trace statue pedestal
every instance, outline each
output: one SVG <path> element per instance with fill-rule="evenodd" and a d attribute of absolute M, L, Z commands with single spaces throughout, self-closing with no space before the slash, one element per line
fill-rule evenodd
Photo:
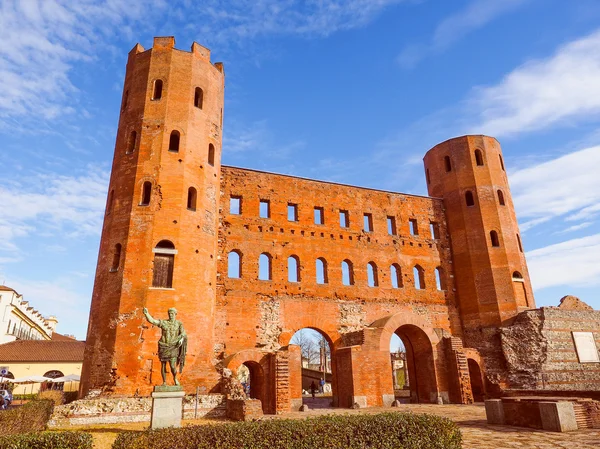
<path fill-rule="evenodd" d="M 181 427 L 181 423 L 183 412 L 183 398 L 186 394 L 180 386 L 169 386 L 161 387 L 157 386 L 151 394 L 152 398 L 151 429 L 155 429 L 169 427 Z"/>

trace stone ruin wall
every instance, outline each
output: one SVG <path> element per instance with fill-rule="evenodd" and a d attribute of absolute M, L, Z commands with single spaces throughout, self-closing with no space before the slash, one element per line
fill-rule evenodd
<path fill-rule="evenodd" d="M 523 312 L 517 316 L 513 324 L 500 329 L 502 348 L 507 363 L 506 367 L 511 389 L 565 392 L 600 392 L 600 363 L 580 363 L 576 350 L 572 332 L 593 332 L 597 348 L 600 347 L 600 311 L 596 311 L 579 300 L 573 301 L 567 297 L 562 300 L 560 307 L 544 307 Z"/>

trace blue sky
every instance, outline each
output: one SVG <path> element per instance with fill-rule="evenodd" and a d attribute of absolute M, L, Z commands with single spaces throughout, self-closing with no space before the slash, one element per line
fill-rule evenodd
<path fill-rule="evenodd" d="M 469 133 L 494 135 L 502 144 L 538 306 L 557 305 L 561 296 L 573 293 L 600 310 L 600 3 L 595 0 L 306 0 L 234 0 L 122 2 L 118 1 L 0 0 L 0 160 L 3 175 L 0 190 L 0 281 L 14 288 L 43 313 L 59 316 L 58 330 L 84 339 L 117 124 L 127 52 L 138 42 L 149 49 L 153 36 L 176 35 L 177 48 L 188 49 L 194 40 L 212 49 L 212 60 L 225 62 L 226 86 L 223 163 L 239 166 L 415 194 L 426 193 L 421 158 L 430 147 L 453 136 Z"/>

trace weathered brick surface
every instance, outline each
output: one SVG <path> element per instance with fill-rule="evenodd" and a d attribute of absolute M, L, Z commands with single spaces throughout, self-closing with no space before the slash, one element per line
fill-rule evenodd
<path fill-rule="evenodd" d="M 148 395 L 153 384 L 160 382 L 156 342 L 161 331 L 148 325 L 140 311 L 146 306 L 154 316 L 165 317 L 168 307 L 177 306 L 189 336 L 188 359 L 181 379 L 187 392 L 222 393 L 225 367 L 235 374 L 243 363 L 251 370 L 251 396 L 260 400 L 264 413 L 277 413 L 297 407 L 301 400 L 300 354 L 290 341 L 296 331 L 312 327 L 323 334 L 331 346 L 333 404 L 344 407 L 385 405 L 394 397 L 388 345 L 394 332 L 405 341 L 412 400 L 423 402 L 470 402 L 469 364 L 485 380 L 477 382 L 486 394 L 494 394 L 515 380 L 539 388 L 530 374 L 510 375 L 505 366 L 527 355 L 521 348 L 503 353 L 504 328 L 520 313 L 535 307 L 524 255 L 517 240 L 518 226 L 497 140 L 483 136 L 466 136 L 449 140 L 429 150 L 424 159 L 430 198 L 349 186 L 220 165 L 224 84 L 223 65 L 210 63 L 210 51 L 194 43 L 191 53 L 174 49 L 173 38 L 156 38 L 152 49 L 146 51 L 138 45 L 130 52 L 92 302 L 81 387 L 81 395 L 125 396 Z M 578 381 L 571 352 L 561 361 L 560 351 L 570 351 L 566 337 L 548 319 L 541 338 L 534 313 L 522 328 L 529 333 L 524 338 L 542 352 L 543 339 L 552 339 L 555 350 L 547 352 L 543 362 L 527 360 L 531 374 L 542 364 L 562 364 L 573 374 L 563 380 L 559 370 L 548 370 L 547 382 L 577 381 L 577 386 L 594 385 L 596 373 L 590 370 Z M 160 240 L 170 240 L 176 249 L 172 288 L 152 288 L 154 249 Z M 241 277 L 228 276 L 228 255 L 235 250 L 241 257 Z M 259 256 L 265 252 L 271 259 L 271 279 L 259 280 Z M 354 285 L 342 285 L 342 261 L 352 262 Z M 288 258 L 298 258 L 299 281 L 288 282 Z M 327 262 L 327 283 L 318 284 L 316 262 L 319 257 Z M 416 288 L 412 269 L 417 265 L 423 269 L 425 289 Z M 401 269 L 401 288 L 393 288 L 390 267 L 394 263 Z M 375 263 L 378 285 L 368 286 L 367 264 Z M 152 183 L 150 204 L 141 206 L 143 183 Z M 180 132 L 179 152 L 169 151 L 171 131 Z M 187 208 L 188 188 L 197 189 L 196 210 Z M 195 87 L 204 89 L 202 109 L 193 105 Z M 163 80 L 162 99 L 152 99 L 154 81 Z M 241 200 L 241 214 L 230 213 L 230 198 Z M 270 216 L 260 217 L 260 200 L 269 201 Z M 114 245 L 122 244 L 121 260 L 114 269 Z M 348 211 L 349 226 L 340 226 L 339 211 Z M 297 216 L 288 221 L 288 204 L 297 205 Z M 444 347 L 443 339 L 451 337 L 464 345 Z M 324 223 L 314 223 L 315 207 L 323 212 Z M 435 269 L 441 269 L 442 289 L 436 288 Z M 387 217 L 395 219 L 395 232 L 388 233 Z M 473 192 L 473 206 L 466 205 L 465 191 Z M 364 214 L 370 215 L 371 230 L 364 230 Z M 497 231 L 499 246 L 492 245 L 490 231 Z M 215 147 L 214 161 L 209 164 L 209 144 Z M 131 131 L 137 131 L 137 143 L 131 147 Z M 416 222 L 418 233 L 410 232 L 410 221 Z"/>
<path fill-rule="evenodd" d="M 502 349 L 508 366 L 506 366 L 511 388 L 517 390 L 573 391 L 575 392 L 600 391 L 600 363 L 580 363 L 573 338 L 572 332 L 592 332 L 596 342 L 596 346 L 600 348 L 600 312 L 579 307 L 572 310 L 554 307 L 543 307 L 539 309 L 522 312 L 511 325 L 501 329 Z"/>

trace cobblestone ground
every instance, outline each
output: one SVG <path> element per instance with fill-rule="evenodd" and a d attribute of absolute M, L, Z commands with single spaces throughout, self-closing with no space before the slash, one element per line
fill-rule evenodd
<path fill-rule="evenodd" d="M 284 418 L 293 418 L 320 415 L 330 413 L 376 413 L 384 411 L 397 411 L 433 414 L 450 418 L 458 424 L 463 434 L 463 449 L 510 449 L 514 448 L 539 449 L 561 448 L 570 449 L 600 449 L 600 429 L 588 430 L 581 430 L 563 433 L 542 431 L 518 427 L 487 425 L 484 405 L 442 405 L 406 404 L 396 408 L 373 408 L 361 410 L 333 409 L 321 409 L 322 403 L 318 397 L 314 400 L 305 398 L 304 402 L 310 407 L 313 400 L 313 410 L 306 412 L 293 412 L 280 416 Z"/>

